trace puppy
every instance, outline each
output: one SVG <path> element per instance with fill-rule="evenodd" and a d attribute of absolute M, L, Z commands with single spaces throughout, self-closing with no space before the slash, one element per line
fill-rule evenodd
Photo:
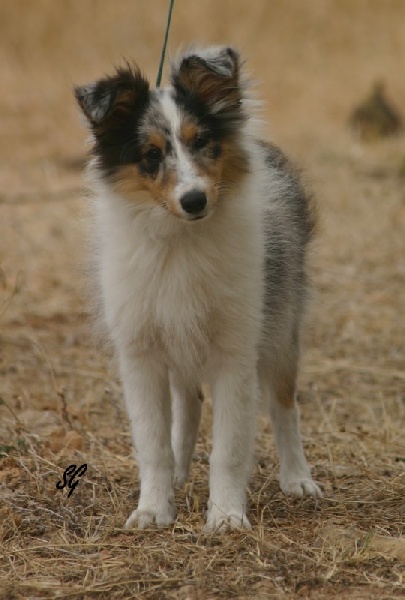
<path fill-rule="evenodd" d="M 153 90 L 137 67 L 116 68 L 114 75 L 75 89 L 76 98 L 87 120 L 92 135 L 93 157 L 89 167 L 95 194 L 95 228 L 97 264 L 105 321 L 116 349 L 138 462 L 141 487 L 138 505 L 126 522 L 126 527 L 169 526 L 175 519 L 174 486 L 181 486 L 188 477 L 200 419 L 199 387 L 202 380 L 211 386 L 213 405 L 213 447 L 210 459 L 210 489 L 206 530 L 251 527 L 246 513 L 246 491 L 253 460 L 256 417 L 260 396 L 269 409 L 280 461 L 280 484 L 284 494 L 321 497 L 320 489 L 312 480 L 302 447 L 296 398 L 296 384 L 301 322 L 307 295 L 306 248 L 314 229 L 314 213 L 296 174 L 279 148 L 256 138 L 247 86 L 240 72 L 239 54 L 230 47 L 211 47 L 201 50 L 189 49 L 172 66 L 169 87 Z"/>

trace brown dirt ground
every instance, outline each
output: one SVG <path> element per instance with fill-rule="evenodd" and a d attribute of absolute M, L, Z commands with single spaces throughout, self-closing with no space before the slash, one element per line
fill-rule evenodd
<path fill-rule="evenodd" d="M 3 0 L 0 5 L 0 232 L 0 478 L 0 598 L 149 598 L 153 599 L 274 598 L 405 598 L 405 439 L 404 306 L 405 146 L 404 135 L 366 145 L 355 139 L 345 125 L 350 111 L 382 77 L 393 105 L 404 106 L 405 10 L 404 0 L 256 0 L 247 4 L 241 0 L 176 0 L 169 49 L 193 41 L 237 44 L 249 58 L 248 65 L 258 82 L 258 92 L 265 100 L 273 138 L 302 165 L 320 206 L 321 228 L 312 263 L 317 293 L 307 331 L 300 386 L 305 446 L 315 475 L 326 491 L 323 501 L 285 499 L 278 488 L 276 456 L 268 422 L 261 422 L 250 502 L 253 532 L 207 537 L 202 534 L 203 511 L 207 498 L 207 458 L 210 446 L 210 404 L 206 405 L 190 484 L 177 497 L 179 516 L 171 530 L 126 531 L 121 527 L 136 501 L 138 487 L 129 431 L 115 368 L 91 339 L 79 265 L 83 262 L 82 175 L 84 137 L 71 94 L 72 82 L 83 83 L 108 71 L 123 56 L 134 57 L 154 82 L 159 58 L 168 1 Z M 89 467 L 71 498 L 54 486 L 71 463 Z"/>

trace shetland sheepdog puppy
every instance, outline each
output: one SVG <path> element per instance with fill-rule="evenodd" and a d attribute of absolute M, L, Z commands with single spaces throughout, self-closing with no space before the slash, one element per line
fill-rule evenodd
<path fill-rule="evenodd" d="M 322 492 L 311 477 L 301 442 L 296 394 L 301 322 L 307 295 L 306 248 L 314 228 L 314 213 L 297 175 L 280 149 L 256 136 L 248 90 L 237 51 L 227 47 L 210 47 L 201 50 L 189 49 L 171 65 L 170 87 L 152 89 L 137 67 L 126 66 L 92 84 L 75 88 L 75 95 L 91 130 L 93 156 L 89 167 L 94 193 L 96 260 L 105 322 L 116 350 L 139 468 L 140 490 L 138 505 L 126 521 L 126 527 L 169 526 L 175 519 L 174 486 L 181 486 L 188 478 L 199 425 L 201 406 L 198 389 L 203 381 L 211 387 L 213 407 L 213 446 L 210 458 L 209 495 L 206 530 L 251 527 L 247 515 L 246 491 L 253 460 L 257 413 L 260 399 L 267 406 L 273 426 L 280 462 L 280 485 L 285 494 L 320 497 Z"/>

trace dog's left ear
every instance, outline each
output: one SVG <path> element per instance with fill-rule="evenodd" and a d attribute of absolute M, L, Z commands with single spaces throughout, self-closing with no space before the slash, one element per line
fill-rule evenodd
<path fill-rule="evenodd" d="M 96 125 L 102 122 L 106 115 L 107 115 L 114 100 L 115 91 L 109 88 L 107 85 L 97 82 L 82 86 L 76 86 L 74 89 L 75 96 L 78 103 L 83 112 L 90 124 Z"/>
<path fill-rule="evenodd" d="M 189 51 L 181 60 L 179 64 L 172 66 L 171 83 L 177 90 L 186 95 L 191 95 L 210 107 L 213 113 L 221 113 L 231 110 L 239 109 L 241 102 L 241 92 L 239 78 L 239 56 L 236 50 L 228 47 L 218 47 L 199 52 Z"/>
<path fill-rule="evenodd" d="M 94 83 L 84 86 L 78 86 L 74 88 L 75 97 L 87 120 L 92 127 L 97 131 L 103 126 L 103 123 L 111 119 L 111 117 L 118 117 L 139 110 L 147 103 L 149 96 L 149 84 L 137 67 L 130 67 L 127 63 L 127 67 L 118 67 L 113 75 L 100 80 Z"/>

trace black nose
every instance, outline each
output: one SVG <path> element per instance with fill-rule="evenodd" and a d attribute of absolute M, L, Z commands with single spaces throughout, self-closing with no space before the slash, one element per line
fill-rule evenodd
<path fill-rule="evenodd" d="M 181 206 L 186 213 L 193 215 L 197 215 L 202 212 L 205 208 L 207 204 L 207 199 L 205 193 L 200 191 L 190 191 L 183 195 L 180 201 Z"/>

